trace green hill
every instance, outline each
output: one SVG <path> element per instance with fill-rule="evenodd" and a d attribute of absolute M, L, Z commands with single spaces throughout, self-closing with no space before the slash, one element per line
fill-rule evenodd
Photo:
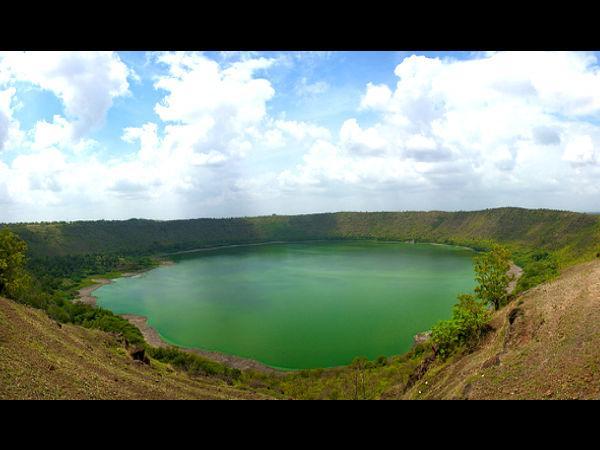
<path fill-rule="evenodd" d="M 6 225 L 28 243 L 30 268 L 43 280 L 63 278 L 79 281 L 92 274 L 129 270 L 151 266 L 154 262 L 143 258 L 220 245 L 283 241 L 358 239 L 392 240 L 456 244 L 483 250 L 494 240 L 505 245 L 512 251 L 514 261 L 526 271 L 518 286 L 520 292 L 557 275 L 560 268 L 588 260 L 600 253 L 600 215 L 542 209 L 498 208 L 480 211 L 460 212 L 348 212 L 287 216 L 274 215 L 258 217 L 161 221 L 134 219 L 126 221 L 91 221 Z"/>
<path fill-rule="evenodd" d="M 27 242 L 32 257 L 93 254 L 152 254 L 173 252 L 217 245 L 283 240 L 342 239 L 376 239 L 409 240 L 476 245 L 488 239 L 501 242 L 560 252 L 572 259 L 578 259 L 600 250 L 600 216 L 589 214 L 539 209 L 499 208 L 472 212 L 375 212 L 371 213 L 349 212 L 287 216 L 268 216 L 244 218 L 206 219 L 159 221 L 135 219 L 124 221 L 93 221 L 23 224 L 7 225 Z"/>

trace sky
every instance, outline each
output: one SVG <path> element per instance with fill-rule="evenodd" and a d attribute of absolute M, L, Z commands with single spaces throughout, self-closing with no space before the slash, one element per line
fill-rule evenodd
<path fill-rule="evenodd" d="M 0 52 L 0 222 L 147 218 L 160 220 L 344 211 L 473 210 L 505 206 L 600 212 L 600 53 L 581 52 L 210 52 Z"/>

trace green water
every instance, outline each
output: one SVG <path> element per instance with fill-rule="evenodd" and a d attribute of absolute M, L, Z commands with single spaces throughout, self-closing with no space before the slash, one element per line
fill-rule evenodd
<path fill-rule="evenodd" d="M 402 353 L 409 349 L 414 335 L 430 328 L 436 321 L 449 317 L 457 294 L 471 291 L 474 286 L 472 251 L 463 248 L 425 244 L 385 243 L 350 241 L 260 245 L 205 251 L 179 258 L 174 266 L 159 268 L 134 278 L 123 278 L 96 291 L 99 305 L 117 313 L 143 315 L 167 342 L 184 347 L 206 349 L 251 358 L 278 368 L 305 368 L 328 367 L 346 364 L 358 355 L 373 358 Z"/>

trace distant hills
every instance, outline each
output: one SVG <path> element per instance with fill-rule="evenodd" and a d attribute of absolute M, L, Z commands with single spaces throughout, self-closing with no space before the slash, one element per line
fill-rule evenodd
<path fill-rule="evenodd" d="M 7 225 L 28 243 L 31 257 L 94 254 L 155 255 L 228 244 L 239 244 L 272 241 L 296 241 L 326 239 L 371 239 L 445 243 L 485 248 L 486 241 L 493 240 L 517 247 L 523 247 L 559 253 L 560 259 L 570 262 L 588 259 L 596 252 L 600 252 L 600 215 L 542 209 L 498 208 L 479 211 L 457 212 L 432 211 L 428 212 L 345 212 L 288 216 L 278 215 L 244 218 L 202 219 L 159 221 L 136 219 L 124 221 L 89 221 Z"/>

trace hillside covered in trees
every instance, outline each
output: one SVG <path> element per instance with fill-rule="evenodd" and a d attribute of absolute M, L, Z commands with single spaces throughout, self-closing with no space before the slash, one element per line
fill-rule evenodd
<path fill-rule="evenodd" d="M 517 208 L 499 208 L 472 212 L 348 212 L 287 216 L 278 215 L 246 218 L 202 219 L 163 221 L 135 219 L 124 221 L 89 221 L 22 224 L 9 224 L 9 228 L 27 242 L 31 257 L 102 254 L 148 255 L 181 251 L 210 246 L 284 240 L 288 241 L 322 239 L 376 239 L 428 241 L 476 246 L 488 240 L 561 252 L 565 257 L 577 258 L 600 250 L 600 216 L 589 214 L 549 210 L 532 210 Z"/>
<path fill-rule="evenodd" d="M 594 258 L 600 251 L 600 215 L 540 209 L 499 208 L 480 211 L 460 212 L 348 212 L 287 216 L 276 215 L 257 217 L 160 221 L 133 219 L 126 221 L 90 221 L 20 224 L 6 225 L 28 244 L 28 267 L 42 280 L 53 284 L 60 276 L 78 281 L 92 274 L 129 270 L 150 267 L 157 262 L 150 259 L 178 252 L 223 245 L 280 241 L 359 239 L 393 240 L 452 244 L 468 246 L 480 250 L 489 249 L 491 242 L 500 242 L 512 251 L 513 260 L 525 270 L 519 288 L 523 290 L 557 275 L 559 268 Z"/>

